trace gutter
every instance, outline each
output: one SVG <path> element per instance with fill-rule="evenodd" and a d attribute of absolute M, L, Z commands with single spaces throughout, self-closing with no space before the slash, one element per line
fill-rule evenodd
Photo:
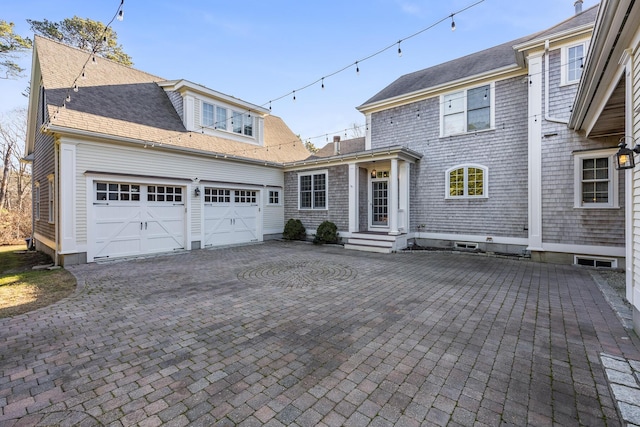
<path fill-rule="evenodd" d="M 74 129 L 53 125 L 49 125 L 46 130 L 47 132 L 63 134 L 67 135 L 92 139 L 110 140 L 110 141 L 140 146 L 148 146 L 157 145 L 158 147 L 168 151 L 180 152 L 219 159 L 225 159 L 255 165 L 283 168 L 283 163 L 253 159 L 244 157 L 237 156 L 221 152 L 216 152 L 200 150 L 186 147 L 182 147 L 170 145 L 160 145 L 161 143 L 105 134 L 101 134 L 89 131 Z"/>
<path fill-rule="evenodd" d="M 377 158 L 400 154 L 401 153 L 412 159 L 413 161 L 417 161 L 421 159 L 423 155 L 407 148 L 402 146 L 391 146 L 393 147 L 380 148 L 335 156 L 327 157 L 308 158 L 304 160 L 282 164 L 285 169 L 304 166 L 326 165 L 332 163 L 341 163 L 345 161 L 359 160 L 364 161 Z"/>
<path fill-rule="evenodd" d="M 549 113 L 549 105 L 550 101 L 549 90 L 550 85 L 549 78 L 549 50 L 550 42 L 548 38 L 544 43 L 544 58 L 545 68 L 544 72 L 545 80 L 544 106 L 545 111 L 544 116 L 545 120 L 551 122 L 563 124 L 568 124 L 568 120 L 565 120 L 558 118 L 551 117 Z"/>

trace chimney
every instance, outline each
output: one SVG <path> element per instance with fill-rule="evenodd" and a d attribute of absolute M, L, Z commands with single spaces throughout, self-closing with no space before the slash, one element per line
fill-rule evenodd
<path fill-rule="evenodd" d="M 574 4 L 575 9 L 575 13 L 576 15 L 582 12 L 582 8 L 583 0 L 576 0 Z"/>
<path fill-rule="evenodd" d="M 333 137 L 334 153 L 334 155 L 339 155 L 340 153 L 340 139 L 341 139 L 339 135 Z"/>

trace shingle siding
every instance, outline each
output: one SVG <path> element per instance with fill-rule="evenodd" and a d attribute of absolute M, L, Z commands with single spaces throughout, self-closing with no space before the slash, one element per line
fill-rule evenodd
<path fill-rule="evenodd" d="M 624 227 L 619 226 L 624 223 L 624 174 L 617 171 L 620 186 L 615 190 L 619 193 L 620 208 L 608 209 L 574 208 L 574 195 L 576 190 L 574 180 L 574 151 L 593 150 L 616 147 L 617 138 L 590 140 L 569 129 L 565 124 L 542 120 L 542 220 L 543 242 L 580 245 L 624 246 Z M 550 52 L 549 57 L 549 115 L 554 118 L 568 120 L 578 84 L 561 85 L 561 50 L 557 49 Z"/>
<path fill-rule="evenodd" d="M 348 192 L 348 165 L 341 165 L 327 168 L 321 168 L 310 170 L 305 170 L 304 173 L 327 170 L 328 172 L 328 209 L 324 210 L 298 209 L 298 177 L 300 172 L 294 171 L 286 172 L 285 177 L 284 192 L 285 222 L 290 219 L 300 219 L 307 230 L 314 230 L 324 221 L 330 221 L 336 224 L 339 231 L 347 231 L 349 227 Z"/>
<path fill-rule="evenodd" d="M 50 135 L 37 131 L 35 132 L 34 157 L 32 168 L 33 172 L 33 184 L 40 183 L 40 217 L 36 220 L 35 209 L 36 204 L 34 199 L 33 207 L 34 223 L 34 232 L 43 236 L 52 241 L 55 241 L 55 225 L 49 222 L 49 206 L 48 202 L 49 196 L 48 175 L 53 174 L 55 169 L 55 145 L 54 138 Z M 40 95 L 38 102 L 37 124 L 36 129 L 39 129 L 47 117 L 43 117 L 43 113 L 46 114 L 42 105 L 44 101 L 42 97 L 42 90 L 39 90 Z M 37 194 L 33 191 L 33 198 Z"/>
<path fill-rule="evenodd" d="M 517 237 L 527 236 L 527 151 L 527 86 L 519 76 L 495 83 L 495 128 L 492 130 L 440 138 L 440 98 L 436 97 L 372 114 L 372 149 L 399 144 L 425 155 L 411 170 L 411 221 L 410 230 L 416 231 L 418 225 L 425 224 L 425 232 Z M 488 199 L 445 199 L 446 170 L 456 165 L 468 163 L 479 164 L 488 168 Z"/>
<path fill-rule="evenodd" d="M 180 93 L 176 91 L 166 91 L 167 95 L 169 99 L 174 107 L 177 113 L 183 122 L 184 122 L 184 116 L 183 99 Z"/>

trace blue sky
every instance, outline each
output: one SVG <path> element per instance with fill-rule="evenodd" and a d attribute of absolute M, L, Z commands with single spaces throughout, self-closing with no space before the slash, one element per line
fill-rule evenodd
<path fill-rule="evenodd" d="M 402 42 L 402 57 L 397 56 L 397 46 L 371 59 L 359 62 L 360 73 L 356 73 L 354 63 L 473 4 L 479 0 L 361 0 L 287 1 L 283 0 L 231 2 L 203 0 L 124 0 L 124 21 L 114 21 L 113 26 L 124 49 L 133 59 L 135 68 L 169 79 L 186 79 L 255 104 L 268 106 L 268 102 L 350 65 L 349 69 L 324 80 L 325 90 L 318 84 L 296 93 L 296 102 L 290 96 L 271 103 L 273 114 L 282 117 L 293 131 L 305 139 L 316 137 L 311 141 L 320 148 L 336 134 L 352 136 L 352 124 L 364 124 L 364 117 L 355 109 L 401 75 L 422 69 L 545 29 L 572 16 L 574 12 L 574 0 L 486 0 L 455 16 L 456 30 L 451 32 L 451 18 L 413 38 Z M 88 1 L 84 0 L 10 0 L 0 12 L 0 19 L 15 23 L 16 33 L 31 37 L 27 19 L 58 21 L 75 15 L 108 23 L 117 9 L 121 0 Z M 0 114 L 28 103 L 21 94 L 29 83 L 26 77 L 18 80 L 0 80 Z M 31 54 L 24 54 L 19 63 L 30 72 Z M 595 5 L 597 0 L 584 0 L 583 10 Z"/>

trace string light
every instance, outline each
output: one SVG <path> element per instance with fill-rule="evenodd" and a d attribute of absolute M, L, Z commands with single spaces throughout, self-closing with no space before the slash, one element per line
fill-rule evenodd
<path fill-rule="evenodd" d="M 402 57 L 402 52 L 401 47 L 400 45 L 402 40 L 399 40 L 398 43 L 398 50 L 397 50 L 399 58 L 400 57 Z"/>
<path fill-rule="evenodd" d="M 324 76 L 322 79 L 321 87 L 324 91 L 325 88 L 324 81 Z"/>
<path fill-rule="evenodd" d="M 452 14 L 451 17 L 452 22 L 451 23 L 451 31 L 455 31 L 456 29 L 456 25 L 454 19 L 454 14 Z"/>
<path fill-rule="evenodd" d="M 360 72 L 359 66 L 358 63 L 360 61 L 356 61 L 355 63 L 356 67 L 356 73 L 359 74 Z"/>
<path fill-rule="evenodd" d="M 77 84 L 74 84 L 73 89 L 74 92 L 78 92 L 79 88 L 78 88 Z"/>

